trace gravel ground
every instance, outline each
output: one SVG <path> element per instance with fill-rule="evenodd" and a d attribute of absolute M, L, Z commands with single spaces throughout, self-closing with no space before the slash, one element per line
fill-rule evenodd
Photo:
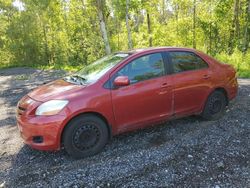
<path fill-rule="evenodd" d="M 58 71 L 41 71 L 28 68 L 14 68 L 10 69 L 0 70 L 0 152 L 0 187 L 118 187 L 234 187 L 250 187 L 250 79 L 239 79 L 240 88 L 238 97 L 230 104 L 224 117 L 217 121 L 205 121 L 197 117 L 190 117 L 171 121 L 165 124 L 143 130 L 114 137 L 99 155 L 79 160 L 72 159 L 64 151 L 54 152 L 42 152 L 34 150 L 23 144 L 18 131 L 15 120 L 15 107 L 18 100 L 29 91 L 38 85 L 61 76 L 65 73 Z"/>

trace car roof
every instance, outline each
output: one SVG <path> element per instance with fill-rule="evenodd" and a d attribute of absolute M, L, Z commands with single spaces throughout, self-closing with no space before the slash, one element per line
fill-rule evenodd
<path fill-rule="evenodd" d="M 189 51 L 193 52 L 197 50 L 191 48 L 177 47 L 151 47 L 149 48 L 144 48 L 134 49 L 126 51 L 120 51 L 116 53 L 127 53 L 132 55 L 133 54 L 143 53 L 147 52 L 151 52 L 159 50 L 178 50 Z"/>

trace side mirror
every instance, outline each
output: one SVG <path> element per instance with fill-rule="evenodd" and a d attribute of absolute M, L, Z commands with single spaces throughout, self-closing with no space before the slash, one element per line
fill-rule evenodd
<path fill-rule="evenodd" d="M 128 86 L 130 84 L 130 80 L 129 80 L 128 76 L 119 76 L 117 77 L 116 77 L 114 81 L 114 85 L 119 87 L 122 86 Z"/>

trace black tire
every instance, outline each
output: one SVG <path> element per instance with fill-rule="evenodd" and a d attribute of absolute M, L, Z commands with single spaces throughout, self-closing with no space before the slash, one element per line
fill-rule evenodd
<path fill-rule="evenodd" d="M 108 129 L 106 124 L 103 120 L 98 117 L 94 115 L 81 115 L 71 120 L 65 129 L 63 135 L 63 141 L 64 147 L 68 154 L 73 157 L 78 159 L 81 158 L 91 156 L 96 154 L 102 150 L 108 141 L 109 136 L 108 135 Z"/>
<path fill-rule="evenodd" d="M 225 112 L 227 101 L 227 99 L 224 93 L 220 91 L 215 91 L 211 94 L 210 94 L 208 98 L 203 111 L 202 114 L 201 114 L 204 119 L 209 120 L 216 120 L 222 117 Z"/>

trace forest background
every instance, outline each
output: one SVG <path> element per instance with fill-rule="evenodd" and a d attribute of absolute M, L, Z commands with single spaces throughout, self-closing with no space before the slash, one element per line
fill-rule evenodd
<path fill-rule="evenodd" d="M 0 0 L 0 68 L 23 66 L 47 69 L 63 69 L 73 71 L 82 67 L 107 54 L 117 51 L 155 46 L 173 46 L 194 48 L 202 51 L 216 58 L 222 62 L 232 64 L 238 71 L 239 77 L 250 77 L 250 0 Z"/>

